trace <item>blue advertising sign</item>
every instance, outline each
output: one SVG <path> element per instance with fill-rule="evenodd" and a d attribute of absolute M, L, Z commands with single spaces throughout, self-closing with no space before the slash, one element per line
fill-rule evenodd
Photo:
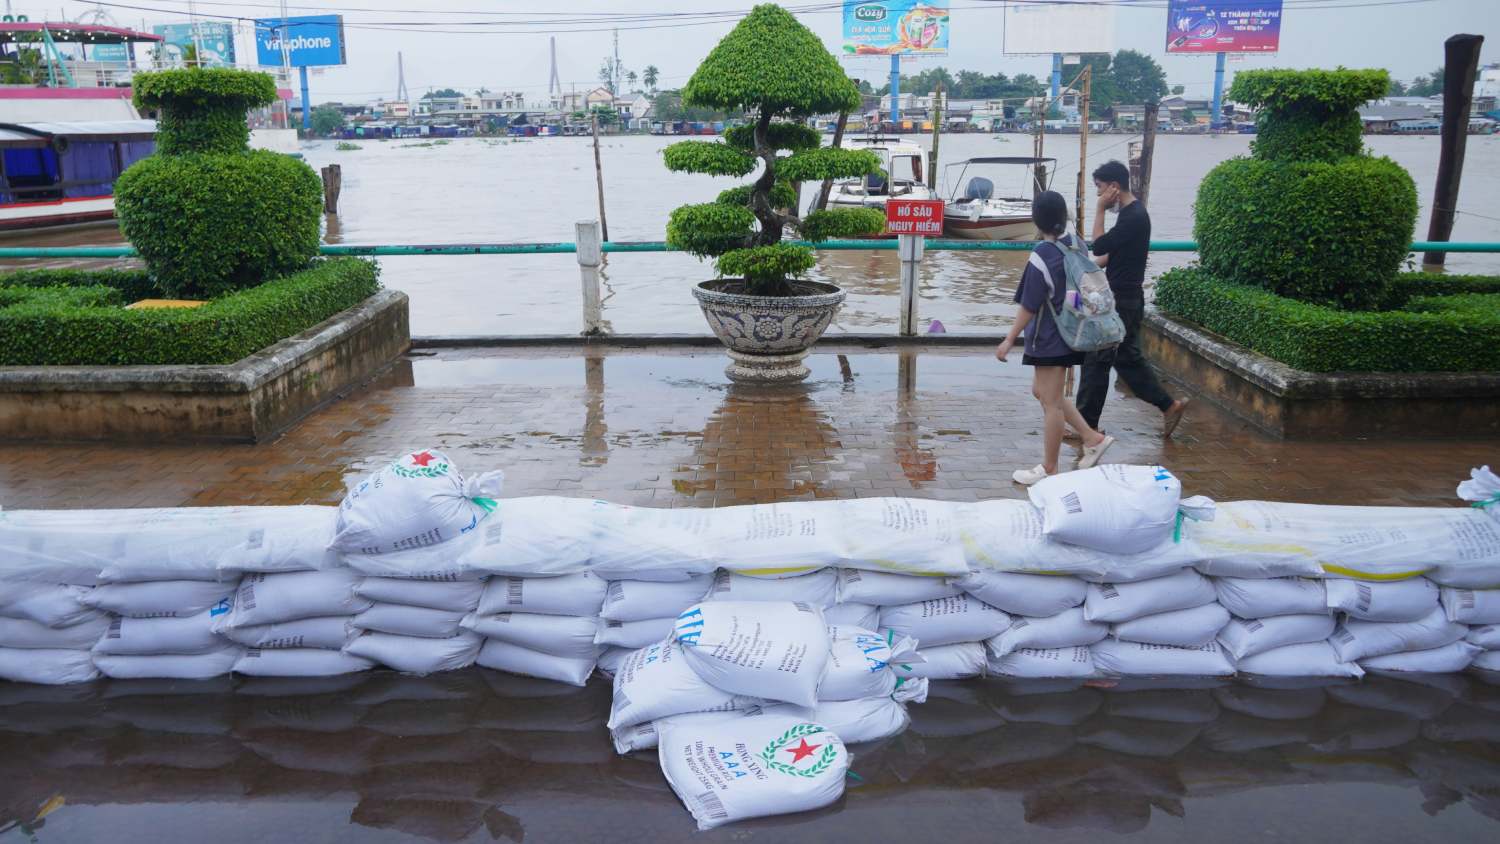
<path fill-rule="evenodd" d="M 235 64 L 234 35 L 232 25 L 227 22 L 200 21 L 195 23 L 162 24 L 153 27 L 153 32 L 165 39 L 159 47 L 161 59 L 170 64 L 182 64 L 191 47 L 200 66 L 209 67 L 231 67 Z"/>
<path fill-rule="evenodd" d="M 321 15 L 283 18 L 259 19 L 255 21 L 255 32 L 257 63 L 264 66 L 279 66 L 283 64 L 283 37 L 285 38 L 290 66 L 298 67 L 345 65 L 345 54 L 342 15 Z"/>
<path fill-rule="evenodd" d="M 89 48 L 89 58 L 98 62 L 126 63 L 130 60 L 129 45 L 124 43 L 118 44 L 103 43 L 94 45 Z"/>
<path fill-rule="evenodd" d="M 843 5 L 843 53 L 846 57 L 896 55 L 944 55 L 948 52 L 950 19 L 948 0 L 846 0 Z"/>
<path fill-rule="evenodd" d="M 1169 4 L 1166 52 L 1170 54 L 1186 54 L 1276 52 L 1279 46 L 1279 36 L 1283 7 L 1282 0 L 1171 0 Z"/>

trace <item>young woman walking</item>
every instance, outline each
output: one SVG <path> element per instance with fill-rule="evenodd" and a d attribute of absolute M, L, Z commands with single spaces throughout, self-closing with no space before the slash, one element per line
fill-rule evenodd
<path fill-rule="evenodd" d="M 1036 246 L 1033 256 L 1046 263 L 1053 283 L 1029 260 L 1014 299 L 1020 306 L 1018 316 L 1005 339 L 996 349 L 996 358 L 1003 363 L 1024 331 L 1023 364 L 1033 367 L 1033 394 L 1042 406 L 1044 417 L 1044 443 L 1043 462 L 1033 468 L 1013 472 L 1014 482 L 1029 486 L 1059 471 L 1058 462 L 1065 423 L 1082 435 L 1083 451 L 1078 468 L 1092 468 L 1115 440 L 1090 427 L 1071 401 L 1064 400 L 1064 378 L 1069 368 L 1084 363 L 1084 353 L 1071 350 L 1063 340 L 1051 312 L 1062 307 L 1067 293 L 1063 250 L 1057 243 L 1072 244 L 1071 236 L 1065 234 L 1069 214 L 1065 199 L 1058 192 L 1046 191 L 1036 196 L 1032 208 L 1032 218 L 1043 241 Z"/>

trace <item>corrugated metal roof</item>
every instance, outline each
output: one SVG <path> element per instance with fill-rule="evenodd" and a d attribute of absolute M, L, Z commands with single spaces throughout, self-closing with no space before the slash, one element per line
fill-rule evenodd
<path fill-rule="evenodd" d="M 156 122 L 152 120 L 118 120 L 110 121 L 0 123 L 0 130 L 24 138 L 41 136 L 48 137 L 76 137 L 145 136 L 154 135 L 156 131 Z"/>

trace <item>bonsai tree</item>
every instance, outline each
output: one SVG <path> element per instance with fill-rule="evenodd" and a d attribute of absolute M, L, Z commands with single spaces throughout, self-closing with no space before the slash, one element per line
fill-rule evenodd
<path fill-rule="evenodd" d="M 1365 154 L 1357 106 L 1385 95 L 1389 82 L 1386 70 L 1253 70 L 1237 74 L 1228 98 L 1259 109 L 1251 158 L 1233 158 L 1212 169 L 1199 186 L 1194 230 L 1202 266 L 1217 278 L 1265 288 L 1281 296 L 1353 310 L 1389 307 L 1393 282 L 1407 253 L 1417 213 L 1416 188 L 1409 174 L 1392 160 Z"/>
<path fill-rule="evenodd" d="M 321 179 L 307 164 L 282 154 L 248 148 L 247 109 L 275 102 L 276 90 L 270 75 L 222 68 L 190 68 L 136 74 L 133 81 L 136 106 L 158 111 L 157 153 L 141 160 L 122 173 L 115 186 L 116 208 L 124 233 L 143 258 L 156 285 L 168 297 L 214 297 L 305 268 L 319 250 L 322 197 Z"/>
<path fill-rule="evenodd" d="M 884 227 L 883 213 L 872 209 L 818 211 L 801 218 L 796 215 L 794 182 L 863 176 L 879 170 L 879 159 L 870 151 L 821 148 L 819 134 L 796 120 L 818 113 L 858 110 L 860 93 L 817 36 L 777 5 L 756 6 L 710 53 L 681 92 L 684 105 L 720 111 L 745 112 L 753 122 L 726 130 L 722 141 L 683 141 L 663 150 L 666 166 L 673 171 L 742 177 L 761 169 L 754 183 L 723 191 L 714 202 L 683 206 L 672 211 L 667 228 L 667 243 L 702 258 L 715 257 L 719 275 L 743 278 L 743 293 L 768 296 L 793 295 L 792 281 L 815 265 L 811 248 L 781 242 L 789 225 L 810 241 L 877 233 Z"/>

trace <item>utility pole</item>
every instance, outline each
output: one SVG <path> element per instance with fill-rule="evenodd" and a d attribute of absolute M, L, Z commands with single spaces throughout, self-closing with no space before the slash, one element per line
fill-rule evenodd
<path fill-rule="evenodd" d="M 196 62 L 199 67 L 203 67 L 203 48 L 200 30 L 195 8 L 195 4 L 190 0 L 188 7 L 191 29 L 193 37 L 196 55 Z"/>
<path fill-rule="evenodd" d="M 1081 70 L 1082 82 L 1080 104 L 1080 135 L 1079 168 L 1077 176 L 1075 207 L 1076 215 L 1076 232 L 1080 242 L 1083 236 L 1085 213 L 1085 180 L 1091 87 L 1092 66 L 1085 64 Z"/>

